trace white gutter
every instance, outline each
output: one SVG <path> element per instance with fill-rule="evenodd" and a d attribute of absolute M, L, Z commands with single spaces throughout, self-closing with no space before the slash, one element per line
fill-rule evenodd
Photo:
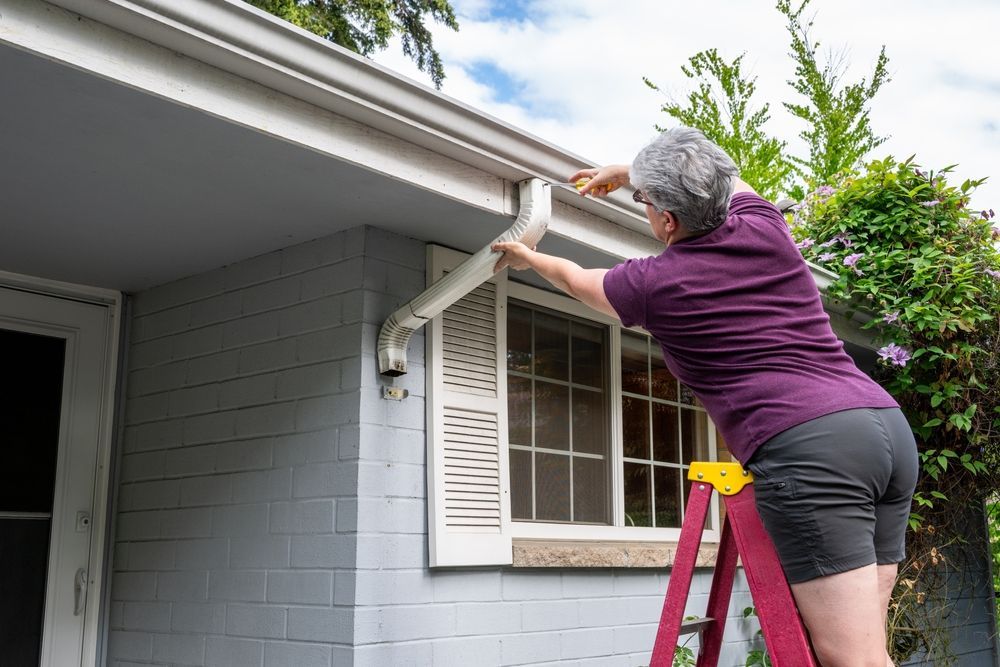
<path fill-rule="evenodd" d="M 514 183 L 531 177 L 560 182 L 582 167 L 593 166 L 591 162 L 358 55 L 239 0 L 46 0 L 47 2 L 285 94 L 333 112 Z M 648 236 L 648 226 L 641 208 L 623 191 L 601 199 L 582 198 L 567 188 L 553 191 L 553 198 L 630 230 Z"/>
<path fill-rule="evenodd" d="M 519 241 L 530 247 L 535 246 L 545 233 L 551 216 L 551 192 L 548 184 L 537 178 L 520 182 L 520 209 L 517 218 L 511 227 L 422 293 L 390 315 L 381 328 L 377 345 L 380 374 L 391 376 L 398 376 L 407 373 L 406 349 L 411 336 L 418 329 L 493 275 L 495 265 L 501 254 L 490 249 L 494 242 Z"/>

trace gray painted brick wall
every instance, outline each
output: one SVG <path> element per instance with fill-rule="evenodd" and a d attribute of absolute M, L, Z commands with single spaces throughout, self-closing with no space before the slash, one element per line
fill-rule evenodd
<path fill-rule="evenodd" d="M 367 325 L 363 320 L 366 229 L 358 228 L 136 294 L 128 363 L 126 421 L 121 466 L 113 579 L 109 658 L 111 664 L 229 665 L 266 667 L 334 664 L 334 655 L 349 655 L 353 634 L 353 589 L 338 580 L 353 581 L 357 548 L 356 523 L 360 400 L 359 365 Z"/>

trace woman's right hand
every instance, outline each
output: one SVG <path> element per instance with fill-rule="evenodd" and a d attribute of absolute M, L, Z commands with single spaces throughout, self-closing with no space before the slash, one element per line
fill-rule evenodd
<path fill-rule="evenodd" d="M 629 165 L 617 164 L 598 168 L 582 169 L 569 178 L 569 182 L 576 182 L 582 179 L 587 179 L 586 183 L 577 190 L 581 196 L 589 194 L 596 197 L 603 197 L 623 186 L 629 184 Z"/>

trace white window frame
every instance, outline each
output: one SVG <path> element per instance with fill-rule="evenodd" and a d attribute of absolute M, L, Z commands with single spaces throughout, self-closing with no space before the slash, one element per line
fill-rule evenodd
<path fill-rule="evenodd" d="M 620 321 L 590 308 L 577 300 L 516 281 L 513 273 L 507 284 L 507 298 L 517 300 L 609 327 L 609 351 L 610 441 L 612 525 L 575 524 L 511 520 L 511 535 L 513 539 L 586 541 L 593 542 L 676 542 L 680 535 L 680 528 L 624 526 L 623 464 L 621 374 L 620 350 L 622 325 Z M 718 542 L 720 534 L 720 515 L 718 494 L 713 494 L 709 516 L 711 528 L 703 531 L 702 542 Z M 716 427 L 709 417 L 708 442 L 710 461 L 716 461 L 718 456 Z M 644 329 L 634 327 L 629 330 L 649 336 Z M 688 493 L 684 488 L 685 505 Z"/>

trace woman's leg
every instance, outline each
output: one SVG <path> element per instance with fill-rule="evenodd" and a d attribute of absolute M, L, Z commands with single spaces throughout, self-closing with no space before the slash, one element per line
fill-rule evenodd
<path fill-rule="evenodd" d="M 885 667 L 892 664 L 886 651 L 885 615 L 887 601 L 882 584 L 885 566 L 871 565 L 790 585 L 798 608 L 809 633 L 814 650 L 823 667 Z"/>

